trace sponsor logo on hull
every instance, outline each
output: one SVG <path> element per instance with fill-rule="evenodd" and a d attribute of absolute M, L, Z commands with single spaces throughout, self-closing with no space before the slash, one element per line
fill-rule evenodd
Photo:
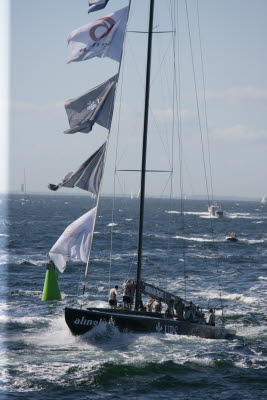
<path fill-rule="evenodd" d="M 77 318 L 74 320 L 74 324 L 77 325 L 81 325 L 92 326 L 92 327 L 100 325 L 103 321 L 102 318 L 99 320 L 94 320 L 86 319 L 83 315 L 82 318 Z"/>
<path fill-rule="evenodd" d="M 167 333 L 175 335 L 178 335 L 179 333 L 178 326 L 168 325 L 164 324 L 163 326 L 160 322 L 156 325 L 156 331 L 160 333 L 166 334 Z"/>

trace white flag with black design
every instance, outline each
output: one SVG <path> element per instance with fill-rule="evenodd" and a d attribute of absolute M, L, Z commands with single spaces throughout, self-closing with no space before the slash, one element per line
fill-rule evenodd
<path fill-rule="evenodd" d="M 67 58 L 67 63 L 81 61 L 96 57 L 108 57 L 117 61 L 120 62 L 124 35 L 128 13 L 128 6 L 106 16 L 81 27 L 71 32 L 68 37 Z"/>

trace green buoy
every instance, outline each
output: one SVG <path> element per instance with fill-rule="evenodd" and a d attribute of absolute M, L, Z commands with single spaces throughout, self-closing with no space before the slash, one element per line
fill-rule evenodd
<path fill-rule="evenodd" d="M 53 261 L 50 260 L 46 265 L 46 274 L 44 286 L 42 296 L 42 301 L 55 300 L 61 300 L 61 295 L 58 284 L 58 280 L 57 275 Z"/>

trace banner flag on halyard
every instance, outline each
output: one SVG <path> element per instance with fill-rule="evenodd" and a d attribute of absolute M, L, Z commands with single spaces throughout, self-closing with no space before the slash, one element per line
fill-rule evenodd
<path fill-rule="evenodd" d="M 102 175 L 103 169 L 104 164 L 107 141 L 74 172 L 69 172 L 65 177 L 62 182 L 56 185 L 50 183 L 48 186 L 49 189 L 55 191 L 62 187 L 70 187 L 68 188 L 78 187 L 81 189 L 85 190 L 97 195 L 99 192 Z"/>
<path fill-rule="evenodd" d="M 96 123 L 110 130 L 113 112 L 116 83 L 119 75 L 117 74 L 105 82 L 82 95 L 77 98 L 69 100 L 65 102 L 65 107 L 71 129 L 64 131 L 64 133 L 71 133 L 82 132 L 87 133 L 91 131 L 94 123 Z"/>
<path fill-rule="evenodd" d="M 97 11 L 103 9 L 107 4 L 109 0 L 89 0 L 88 3 L 89 4 L 88 15 L 91 12 Z"/>
<path fill-rule="evenodd" d="M 95 207 L 68 226 L 51 249 L 49 255 L 51 259 L 59 270 L 60 272 L 64 272 L 66 265 L 67 258 L 69 257 L 86 262 L 87 262 L 88 257 L 90 249 L 96 215 L 96 207 Z"/>
<path fill-rule="evenodd" d="M 81 27 L 71 32 L 68 37 L 67 58 L 67 64 L 74 61 L 76 62 L 86 60 L 95 57 L 108 57 L 117 61 L 120 62 L 124 36 L 128 13 L 128 6 L 106 16 Z"/>

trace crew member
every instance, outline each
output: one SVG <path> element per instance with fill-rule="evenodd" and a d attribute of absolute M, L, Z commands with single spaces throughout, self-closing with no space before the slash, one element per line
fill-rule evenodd
<path fill-rule="evenodd" d="M 134 302 L 134 296 L 136 287 L 136 283 L 137 282 L 133 281 L 129 283 L 130 287 L 130 309 L 131 309 Z M 141 304 L 139 305 L 140 307 L 138 308 L 141 308 Z"/>
<path fill-rule="evenodd" d="M 152 311 L 155 312 L 161 313 L 162 309 L 162 301 L 163 299 L 161 298 L 159 299 L 157 299 L 154 301 Z"/>
<path fill-rule="evenodd" d="M 155 301 L 156 300 L 152 297 L 150 297 L 150 299 L 147 303 L 146 310 L 147 308 L 147 312 L 152 312 L 153 304 Z"/>
<path fill-rule="evenodd" d="M 115 309 L 115 308 L 117 304 L 118 287 L 116 284 L 115 287 L 110 290 L 109 297 L 109 304 L 111 308 L 111 309 Z"/>
<path fill-rule="evenodd" d="M 183 319 L 184 308 L 185 308 L 184 304 L 181 298 L 179 298 L 177 304 L 175 306 L 176 315 L 178 319 Z"/>
<path fill-rule="evenodd" d="M 209 311 L 207 322 L 207 324 L 214 326 L 215 326 L 215 316 L 214 312 L 212 308 L 210 308 Z"/>
<path fill-rule="evenodd" d="M 125 280 L 123 286 L 123 309 L 130 309 L 131 305 L 131 293 L 130 280 Z"/>
<path fill-rule="evenodd" d="M 172 298 L 167 306 L 165 313 L 165 316 L 168 318 L 173 318 L 174 316 L 174 301 Z"/>
<path fill-rule="evenodd" d="M 198 322 L 200 320 L 202 316 L 202 312 L 201 311 L 198 304 L 196 306 L 195 314 L 195 318 Z"/>

